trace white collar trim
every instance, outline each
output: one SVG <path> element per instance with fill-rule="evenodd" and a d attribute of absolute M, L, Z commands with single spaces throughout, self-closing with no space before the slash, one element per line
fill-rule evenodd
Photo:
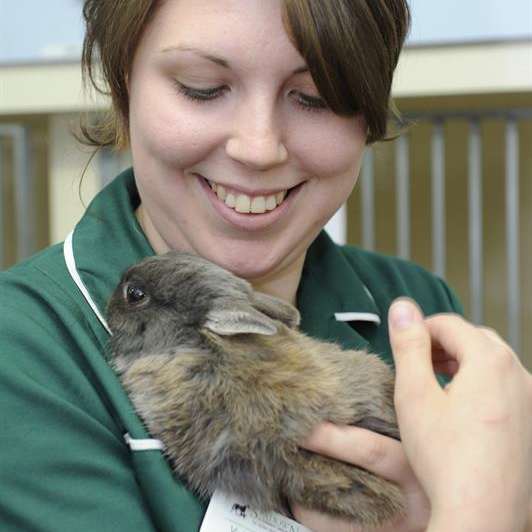
<path fill-rule="evenodd" d="M 69 274 L 91 308 L 108 333 L 111 335 L 111 331 L 107 323 L 83 282 L 77 270 L 76 265 L 73 248 L 73 235 L 74 231 L 71 231 L 64 241 L 63 250 L 65 261 Z"/>
<path fill-rule="evenodd" d="M 108 325 L 91 296 L 88 290 L 81 279 L 76 267 L 75 259 L 73 249 L 73 231 L 71 231 L 65 240 L 63 247 L 63 251 L 66 264 L 69 273 L 74 282 L 97 317 L 109 334 L 112 334 Z M 153 439 L 134 439 L 130 437 L 129 433 L 125 433 L 123 438 L 132 451 L 164 450 L 164 445 L 161 440 Z"/>
<path fill-rule="evenodd" d="M 341 322 L 358 321 L 362 321 L 371 322 L 380 325 L 381 321 L 379 316 L 377 314 L 365 312 L 335 312 L 334 315 L 336 320 Z"/>
<path fill-rule="evenodd" d="M 158 450 L 162 451 L 165 448 L 163 443 L 161 440 L 148 438 L 149 439 L 132 439 L 128 432 L 124 434 L 124 439 L 126 443 L 132 451 L 141 451 Z"/>
<path fill-rule="evenodd" d="M 358 321 L 362 321 L 371 322 L 379 325 L 381 324 L 381 320 L 379 315 L 374 313 L 364 312 L 336 312 L 334 315 L 336 320 L 341 322 Z M 363 284 L 363 287 L 369 298 L 375 303 L 375 301 L 369 289 Z"/>

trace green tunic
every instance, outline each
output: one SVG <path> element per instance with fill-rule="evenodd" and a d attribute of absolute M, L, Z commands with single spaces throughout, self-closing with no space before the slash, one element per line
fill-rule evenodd
<path fill-rule="evenodd" d="M 175 478 L 160 450 L 132 450 L 123 437 L 127 433 L 134 439 L 150 438 L 107 361 L 108 333 L 73 279 L 77 272 L 90 297 L 103 314 L 106 301 L 125 267 L 154 252 L 133 216 L 139 201 L 131 169 L 120 175 L 95 198 L 74 231 L 71 239 L 75 270 L 68 272 L 63 245 L 54 246 L 0 274 L 0 531 L 5 532 L 147 531 L 197 532 L 206 506 L 193 495 Z M 391 362 L 386 323 L 387 308 L 394 298 L 404 294 L 416 299 L 426 314 L 445 311 L 461 312 L 459 302 L 446 285 L 423 268 L 404 261 L 352 247 L 338 247 L 322 232 L 308 251 L 298 295 L 303 330 L 312 336 L 337 341 L 347 348 L 367 348 Z"/>

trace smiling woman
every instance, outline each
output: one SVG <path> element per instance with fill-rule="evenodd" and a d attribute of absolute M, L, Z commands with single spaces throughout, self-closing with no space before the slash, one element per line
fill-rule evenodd
<path fill-rule="evenodd" d="M 208 502 L 175 476 L 158 442 L 147 431 L 108 362 L 109 338 L 104 309 L 124 270 L 141 259 L 175 249 L 200 256 L 249 281 L 253 289 L 296 305 L 301 316 L 300 330 L 313 337 L 334 342 L 346 349 L 365 349 L 393 362 L 386 315 L 395 298 L 405 295 L 417 301 L 425 315 L 462 311 L 459 302 L 445 282 L 417 265 L 355 247 L 334 245 L 322 228 L 355 187 L 366 144 L 385 138 L 392 76 L 409 23 L 407 0 L 85 0 L 83 13 L 87 26 L 83 56 L 84 73 L 94 86 L 111 94 L 113 108 L 101 126 L 84 129 L 89 144 L 131 150 L 133 164 L 100 192 L 62 246 L 54 246 L 0 275 L 0 417 L 5 428 L 0 443 L 0 530 L 197 532 Z M 405 458 L 402 443 L 377 433 L 340 430 L 347 438 L 339 454 L 332 439 L 313 448 L 393 481 L 404 494 L 408 509 L 400 522 L 387 523 L 372 532 L 425 530 L 430 512 L 427 496 Z M 532 420 L 527 416 L 528 378 L 504 349 L 499 354 L 512 368 L 507 387 L 493 385 L 493 406 L 504 405 L 517 421 L 503 434 L 500 456 L 511 458 L 509 491 L 517 507 L 506 505 L 520 520 L 531 486 L 522 478 L 531 465 L 525 449 L 532 447 Z M 317 531 L 353 531 L 354 522 L 323 514 L 328 505 L 304 508 L 309 498 L 287 502 L 303 523 L 313 522 Z M 448 468 L 435 452 L 420 462 L 434 464 L 435 479 Z M 458 317 L 449 323 L 450 330 L 475 335 Z M 465 463 L 464 475 L 484 487 L 482 466 L 469 474 Z M 468 442 L 469 426 L 453 426 L 455 414 L 443 416 Z M 423 443 L 434 415 L 427 410 L 428 423 L 420 423 Z M 378 461 L 364 450 L 386 449 L 384 459 Z M 201 391 L 192 390 L 186 407 L 195 416 L 194 397 Z M 494 349 L 492 343 L 462 343 L 481 346 L 484 357 Z M 280 365 L 270 363 L 266 378 L 282 372 Z M 131 302 L 144 298 L 143 290 L 125 294 Z M 211 450 L 214 478 L 220 446 Z M 447 369 L 455 351 L 439 356 Z M 455 486 L 461 486 L 461 470 L 453 469 Z M 429 450 L 449 435 L 438 432 Z M 406 418 L 406 425 L 415 436 L 417 425 Z M 226 428 L 222 439 L 237 437 Z M 178 367 L 180 351 L 171 354 Z M 462 404 L 471 404 L 466 390 Z M 355 520 L 364 527 L 363 515 Z"/>

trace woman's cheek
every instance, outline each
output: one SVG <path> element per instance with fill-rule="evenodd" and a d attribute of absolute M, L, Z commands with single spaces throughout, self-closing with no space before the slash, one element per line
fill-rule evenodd
<path fill-rule="evenodd" d="M 353 118 L 349 119 L 333 116 L 331 120 L 323 122 L 320 127 L 301 128 L 299 132 L 294 138 L 298 138 L 298 146 L 299 158 L 305 161 L 305 165 L 309 171 L 318 176 L 326 177 L 353 171 L 357 173 L 361 165 L 366 141 L 365 130 L 359 119 Z"/>
<path fill-rule="evenodd" d="M 224 123 L 212 115 L 199 116 L 185 106 L 177 106 L 175 100 L 168 102 L 164 98 L 159 102 L 155 102 L 151 105 L 144 105 L 136 120 L 133 124 L 136 131 L 137 142 L 149 156 L 155 157 L 160 164 L 173 166 L 177 165 L 181 168 L 187 168 L 200 160 L 214 149 L 221 141 L 220 124 Z"/>

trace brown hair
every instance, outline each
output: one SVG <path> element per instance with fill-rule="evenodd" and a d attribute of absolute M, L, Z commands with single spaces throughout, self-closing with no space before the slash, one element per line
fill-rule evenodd
<path fill-rule="evenodd" d="M 393 74 L 411 21 L 407 0 L 285 0 L 285 24 L 294 44 L 305 60 L 319 93 L 331 110 L 337 114 L 349 116 L 361 113 L 366 121 L 368 134 L 366 142 L 371 143 L 385 138 Z M 136 48 L 144 30 L 162 0 L 85 0 L 83 11 L 86 27 L 82 58 L 83 76 L 97 91 L 111 96 L 112 108 L 97 126 L 83 125 L 82 130 L 86 142 L 94 146 L 111 146 L 118 150 L 127 149 L 129 142 L 129 101 L 126 82 Z M 103 75 L 104 87 L 100 75 L 100 71 Z"/>
<path fill-rule="evenodd" d="M 410 16 L 407 0 L 285 0 L 287 24 L 296 47 L 306 61 L 309 70 L 321 96 L 333 112 L 342 115 L 362 114 L 366 120 L 369 143 L 385 138 L 389 104 L 393 75 L 403 43 L 409 28 Z"/>
<path fill-rule="evenodd" d="M 129 142 L 129 97 L 127 89 L 127 77 L 130 71 L 135 51 L 144 29 L 153 15 L 158 2 L 154 0 L 86 0 L 83 9 L 83 15 L 86 25 L 86 29 L 82 54 L 82 70 L 85 81 L 90 83 L 97 92 L 111 96 L 112 107 L 96 125 L 82 124 L 82 132 L 86 142 L 96 147 L 107 146 L 113 147 L 118 151 L 127 149 Z"/>

